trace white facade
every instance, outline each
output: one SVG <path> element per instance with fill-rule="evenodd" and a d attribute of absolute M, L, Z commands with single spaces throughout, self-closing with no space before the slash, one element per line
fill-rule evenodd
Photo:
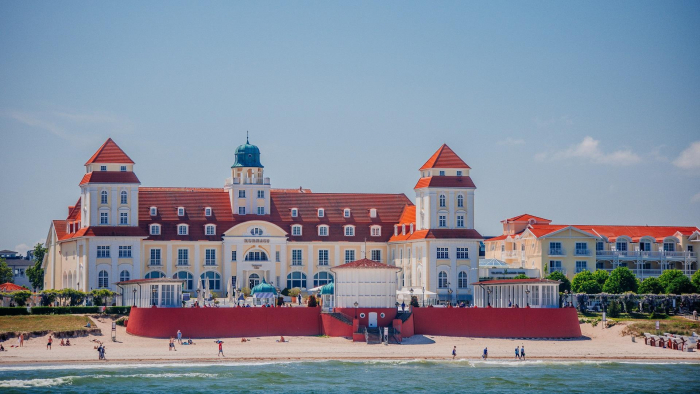
<path fill-rule="evenodd" d="M 399 268 L 387 266 L 386 268 L 338 268 L 330 270 L 336 274 L 334 294 L 336 308 L 354 308 L 357 301 L 359 308 L 394 308 L 396 303 L 397 279 L 396 272 L 400 270 Z"/>

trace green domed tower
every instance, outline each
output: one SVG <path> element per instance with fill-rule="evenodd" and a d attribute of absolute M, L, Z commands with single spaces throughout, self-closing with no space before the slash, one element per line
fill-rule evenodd
<path fill-rule="evenodd" d="M 258 147 L 249 143 L 249 138 L 247 137 L 246 143 L 242 145 L 238 146 L 235 152 L 235 161 L 231 168 L 242 167 L 247 167 L 264 168 L 260 161 L 260 151 Z"/>
<path fill-rule="evenodd" d="M 246 143 L 237 147 L 235 151 L 235 161 L 231 168 L 231 178 L 228 178 L 225 184 L 225 189 L 229 191 L 231 205 L 234 215 L 269 215 L 270 209 L 269 195 L 270 191 L 270 179 L 264 177 L 264 168 L 260 161 L 260 151 L 257 146 L 250 144 L 248 136 L 246 136 Z"/>

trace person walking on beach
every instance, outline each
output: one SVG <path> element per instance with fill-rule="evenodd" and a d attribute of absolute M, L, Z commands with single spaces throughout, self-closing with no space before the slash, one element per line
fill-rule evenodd
<path fill-rule="evenodd" d="M 24 334 L 22 333 L 20 333 L 19 338 L 19 346 L 22 347 L 23 347 L 24 341 Z"/>
<path fill-rule="evenodd" d="M 182 334 L 180 330 L 178 330 L 177 333 L 177 338 L 178 344 L 182 344 Z"/>
<path fill-rule="evenodd" d="M 456 346 L 454 346 L 452 352 L 452 359 L 454 360 L 456 357 L 457 352 L 456 350 Z"/>
<path fill-rule="evenodd" d="M 524 346 L 525 345 L 521 346 L 520 356 L 524 361 L 525 357 L 525 353 Z"/>
<path fill-rule="evenodd" d="M 223 341 L 218 341 L 218 345 L 219 349 L 218 351 L 217 358 L 220 354 L 220 356 L 225 357 L 222 346 L 223 345 Z"/>
<path fill-rule="evenodd" d="M 520 352 L 519 347 L 520 346 L 516 347 L 515 352 L 515 357 L 516 359 L 520 359 L 520 354 L 519 354 Z"/>
<path fill-rule="evenodd" d="M 47 348 L 49 350 L 53 349 L 52 348 L 51 346 L 52 346 L 53 339 L 51 335 L 50 335 L 48 339 Z"/>
<path fill-rule="evenodd" d="M 488 355 L 488 350 L 486 346 L 483 352 L 482 358 L 485 360 L 487 359 Z"/>
<path fill-rule="evenodd" d="M 174 338 L 172 337 L 170 338 L 169 347 L 169 351 L 173 350 L 177 351 L 176 350 L 174 342 Z"/>

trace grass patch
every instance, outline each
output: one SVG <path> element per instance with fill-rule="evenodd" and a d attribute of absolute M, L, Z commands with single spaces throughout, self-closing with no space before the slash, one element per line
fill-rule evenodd
<path fill-rule="evenodd" d="M 88 316 L 68 315 L 32 315 L 28 316 L 0 316 L 0 333 L 22 332 L 45 331 L 67 331 L 82 330 L 89 320 L 94 328 L 94 323 Z"/>
<path fill-rule="evenodd" d="M 638 321 L 628 324 L 626 328 L 622 331 L 624 335 L 633 335 L 643 337 L 645 332 L 654 335 L 662 335 L 663 333 L 667 333 L 690 336 L 694 332 L 700 331 L 700 323 L 696 322 L 679 319 L 669 319 L 667 320 L 659 320 L 659 330 L 656 330 L 655 325 L 655 321 Z"/>
<path fill-rule="evenodd" d="M 649 313 L 643 313 L 634 312 L 630 313 L 620 313 L 619 317 L 613 318 L 608 315 L 605 317 L 609 321 L 626 321 L 649 320 L 651 321 L 673 319 L 669 316 L 664 314 L 658 314 L 653 315 Z M 586 322 L 586 320 L 602 320 L 602 312 L 590 312 L 580 313 L 579 311 L 578 315 L 580 321 Z"/>

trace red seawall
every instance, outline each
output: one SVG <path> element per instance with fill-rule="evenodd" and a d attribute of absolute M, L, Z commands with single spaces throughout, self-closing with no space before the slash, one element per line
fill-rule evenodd
<path fill-rule="evenodd" d="M 191 337 L 196 338 L 248 337 L 257 336 L 311 336 L 320 334 L 320 308 L 131 308 L 127 332 L 131 334 L 145 337 L 166 338 L 173 336 L 180 330 L 185 338 Z"/>
<path fill-rule="evenodd" d="M 352 319 L 354 319 L 356 314 L 360 326 L 368 326 L 369 322 L 369 312 L 377 312 L 377 318 L 378 326 L 383 327 L 391 326 L 393 320 L 397 314 L 397 310 L 393 308 L 334 308 L 334 311 L 342 313 Z M 381 313 L 385 313 L 385 317 L 381 317 Z M 363 312 L 366 317 L 360 317 Z"/>
<path fill-rule="evenodd" d="M 353 329 L 352 325 L 347 324 L 327 314 L 321 314 L 321 333 L 328 336 L 333 337 L 346 337 L 351 338 L 353 335 Z"/>
<path fill-rule="evenodd" d="M 428 308 L 414 308 L 412 316 L 415 335 L 432 335 L 472 337 L 510 338 L 514 337 L 535 338 L 566 338 L 581 337 L 581 332 L 576 308 Z"/>

